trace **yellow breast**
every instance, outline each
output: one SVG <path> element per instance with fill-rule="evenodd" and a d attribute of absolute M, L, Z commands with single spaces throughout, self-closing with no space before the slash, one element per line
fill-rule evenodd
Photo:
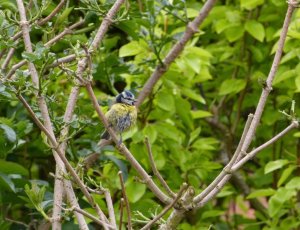
<path fill-rule="evenodd" d="M 106 117 L 109 123 L 113 128 L 116 132 L 120 133 L 127 130 L 132 127 L 135 123 L 137 118 L 137 111 L 135 106 L 119 103 L 115 103 L 106 114 Z"/>

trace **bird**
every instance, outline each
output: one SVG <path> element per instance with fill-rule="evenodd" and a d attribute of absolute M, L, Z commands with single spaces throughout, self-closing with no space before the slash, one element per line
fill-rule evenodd
<path fill-rule="evenodd" d="M 124 91 L 117 95 L 115 99 L 115 102 L 108 111 L 105 115 L 109 125 L 116 133 L 120 135 L 119 146 L 122 142 L 122 133 L 129 130 L 131 128 L 135 125 L 137 118 L 137 109 L 135 105 L 136 100 L 134 95 L 131 91 L 127 90 L 124 90 Z M 107 130 L 106 130 L 102 133 L 100 143 L 101 141 L 102 140 L 111 140 L 110 135 Z"/>
<path fill-rule="evenodd" d="M 129 90 L 125 90 L 116 96 L 114 104 L 110 108 L 105 115 L 109 125 L 116 133 L 120 135 L 120 138 L 118 142 L 119 146 L 122 142 L 122 133 L 128 130 L 135 125 L 137 118 L 137 109 L 135 105 L 136 100 L 133 93 Z M 90 168 L 99 158 L 99 153 L 92 153 L 86 157 L 83 161 L 83 163 L 86 169 Z M 100 149 L 107 145 L 109 145 L 112 141 L 110 135 L 106 129 L 102 134 L 98 145 Z"/>

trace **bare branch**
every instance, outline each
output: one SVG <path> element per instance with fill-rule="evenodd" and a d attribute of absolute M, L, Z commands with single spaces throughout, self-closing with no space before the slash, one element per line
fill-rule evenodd
<path fill-rule="evenodd" d="M 53 68 L 58 66 L 63 63 L 66 63 L 74 61 L 76 59 L 76 55 L 74 54 L 70 54 L 70 55 L 60 58 L 56 60 L 51 64 L 48 66 L 46 67 L 49 68 Z"/>
<path fill-rule="evenodd" d="M 190 188 L 189 186 L 180 200 L 180 206 L 182 207 L 174 209 L 168 218 L 165 224 L 162 224 L 159 228 L 159 230 L 171 230 L 176 229 L 178 225 L 184 217 L 185 214 L 188 209 L 185 208 L 188 206 L 191 202 L 192 204 L 192 200 L 195 194 L 195 192 L 194 188 L 190 186 Z"/>
<path fill-rule="evenodd" d="M 47 48 L 48 47 L 52 45 L 65 36 L 65 35 L 72 34 L 75 28 L 82 26 L 84 24 L 84 20 L 82 19 L 79 20 L 79 21 L 68 27 L 64 29 L 61 33 L 57 35 L 46 43 L 44 44 Z"/>
<path fill-rule="evenodd" d="M 193 21 L 189 23 L 187 27 L 185 32 L 182 37 L 172 48 L 167 55 L 163 61 L 163 65 L 161 65 L 157 66 L 140 93 L 137 101 L 136 106 L 139 107 L 152 90 L 154 86 L 161 77 L 167 70 L 169 66 L 179 55 L 183 50 L 186 44 L 191 37 L 197 32 L 198 32 L 198 28 L 207 16 L 214 5 L 216 1 L 217 0 L 207 0 L 199 13 L 199 14 Z"/>
<path fill-rule="evenodd" d="M 72 186 L 72 182 L 68 180 L 64 179 L 63 181 L 64 183 L 64 187 L 66 194 L 68 200 L 71 206 L 74 207 L 80 208 L 79 204 L 78 203 L 77 198 L 74 191 Z M 78 222 L 79 228 L 81 230 L 87 230 L 89 229 L 87 224 L 82 214 L 78 212 L 76 212 L 74 213 Z"/>
<path fill-rule="evenodd" d="M 184 191 L 187 189 L 188 186 L 185 182 L 181 187 L 179 191 L 172 202 L 168 205 L 156 216 L 141 229 L 141 230 L 145 230 L 150 229 L 150 227 L 154 224 L 163 216 L 173 207 L 174 207 L 177 202 L 181 197 Z"/>
<path fill-rule="evenodd" d="M 290 125 L 281 132 L 268 141 L 266 142 L 262 145 L 253 150 L 249 153 L 243 158 L 238 162 L 233 165 L 232 170 L 235 171 L 242 167 L 246 162 L 253 158 L 256 154 L 272 144 L 285 135 L 290 131 L 295 128 L 298 128 L 299 126 L 299 122 L 295 120 L 290 124 Z"/>
<path fill-rule="evenodd" d="M 124 200 L 125 199 L 121 198 L 120 203 L 120 215 L 119 226 L 119 230 L 122 230 L 123 214 L 124 208 Z"/>
<path fill-rule="evenodd" d="M 104 189 L 104 195 L 105 197 L 108 210 L 110 223 L 114 226 L 115 229 L 117 229 L 116 221 L 115 216 L 114 209 L 112 201 L 111 195 L 108 189 Z"/>
<path fill-rule="evenodd" d="M 10 61 L 12 58 L 15 51 L 15 48 L 10 48 L 8 53 L 3 63 L 2 62 L 1 70 L 4 71 L 7 67 L 8 66 Z"/>
<path fill-rule="evenodd" d="M 146 136 L 145 141 L 147 147 L 148 153 L 149 158 L 153 173 L 156 175 L 162 185 L 169 195 L 169 196 L 173 198 L 176 197 L 176 194 L 171 190 L 166 182 L 161 175 L 157 169 L 157 168 L 154 161 L 151 147 L 149 141 L 148 136 L 147 138 Z"/>
<path fill-rule="evenodd" d="M 42 19 L 37 22 L 38 25 L 41 26 L 43 25 L 52 19 L 62 8 L 63 7 L 66 0 L 61 0 L 59 4 L 56 7 L 47 17 Z"/>
<path fill-rule="evenodd" d="M 77 212 L 87 217 L 92 220 L 96 223 L 103 226 L 104 227 L 111 229 L 115 229 L 114 226 L 113 226 L 98 219 L 98 218 L 87 212 L 86 211 L 74 206 L 70 208 L 69 209 L 61 207 L 64 211 L 72 211 Z"/>
<path fill-rule="evenodd" d="M 124 200 L 127 212 L 127 217 L 128 223 L 127 221 L 127 226 L 129 230 L 132 230 L 131 217 L 131 212 L 128 198 L 127 197 L 124 183 L 123 176 L 121 171 L 118 172 L 118 173 L 120 180 L 122 191 L 123 198 Z"/>

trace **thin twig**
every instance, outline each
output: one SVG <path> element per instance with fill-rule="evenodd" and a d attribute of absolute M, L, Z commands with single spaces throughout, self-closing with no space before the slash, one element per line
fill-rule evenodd
<path fill-rule="evenodd" d="M 122 230 L 123 214 L 124 210 L 124 198 L 121 198 L 120 203 L 120 215 L 119 226 L 119 230 Z"/>
<path fill-rule="evenodd" d="M 216 1 L 217 0 L 210 0 L 206 1 L 198 15 L 193 21 L 189 23 L 182 37 L 172 48 L 167 55 L 163 61 L 163 65 L 158 65 L 144 86 L 138 97 L 136 105 L 138 108 L 141 104 L 150 93 L 152 90 L 154 86 L 161 77 L 167 70 L 170 65 L 179 55 L 183 50 L 186 44 L 193 35 L 197 32 L 198 32 L 198 28 L 207 16 L 214 5 Z"/>
<path fill-rule="evenodd" d="M 71 34 L 75 28 L 79 27 L 84 24 L 84 20 L 80 19 L 78 22 L 72 25 L 67 28 L 64 29 L 64 31 L 60 33 L 43 45 L 46 47 L 49 47 L 54 44 L 66 35 L 69 34 Z M 11 78 L 16 71 L 18 69 L 25 65 L 27 62 L 26 60 L 22 60 L 11 67 L 10 71 L 7 73 L 6 78 Z"/>
<path fill-rule="evenodd" d="M 92 220 L 96 223 L 100 225 L 105 226 L 108 228 L 113 229 L 115 229 L 114 226 L 113 226 L 98 219 L 98 218 L 87 212 L 86 211 L 74 206 L 70 208 L 66 208 L 60 207 L 65 211 L 72 211 L 80 213 L 85 216 Z"/>
<path fill-rule="evenodd" d="M 173 198 L 176 197 L 176 194 L 171 190 L 166 182 L 161 175 L 157 169 L 157 168 L 154 161 L 151 147 L 149 141 L 148 137 L 145 138 L 145 142 L 148 152 L 148 154 L 152 170 L 154 174 L 155 175 L 156 175 L 162 185 L 169 195 L 170 196 Z"/>
<path fill-rule="evenodd" d="M 126 194 L 125 186 L 122 173 L 120 170 L 118 173 L 120 180 L 120 182 L 122 190 L 123 200 L 124 198 L 127 213 L 127 217 L 128 223 L 127 221 L 127 226 L 129 230 L 132 230 L 131 217 L 131 212 L 130 208 L 129 201 Z"/>
<path fill-rule="evenodd" d="M 66 35 L 71 34 L 72 34 L 74 29 L 83 25 L 85 20 L 81 19 L 79 21 L 68 27 L 64 29 L 61 33 L 57 35 L 46 43 L 44 44 L 47 48 L 48 47 L 55 43 L 59 40 Z"/>
<path fill-rule="evenodd" d="M 181 197 L 184 191 L 187 189 L 188 185 L 189 184 L 184 183 L 181 187 L 179 191 L 172 202 L 168 205 L 157 215 L 140 230 L 145 230 L 150 229 L 150 227 L 154 224 L 163 216 L 173 207 L 174 207 L 177 202 Z"/>
<path fill-rule="evenodd" d="M 76 59 L 76 55 L 74 54 L 70 54 L 70 55 L 60 58 L 56 60 L 51 64 L 48 66 L 46 67 L 49 68 L 53 68 L 58 66 L 63 63 L 66 63 L 74 61 Z"/>
<path fill-rule="evenodd" d="M 178 224 L 179 224 L 184 217 L 187 210 L 191 210 L 192 209 L 187 209 L 188 205 L 191 203 L 195 194 L 195 191 L 193 187 L 191 186 L 189 186 L 184 193 L 181 199 L 180 200 L 180 204 L 179 208 L 175 207 L 165 223 L 161 225 L 160 224 L 159 230 L 170 230 L 177 229 Z"/>
<path fill-rule="evenodd" d="M 9 64 L 9 63 L 12 58 L 15 51 L 15 48 L 10 48 L 6 57 L 3 63 L 2 64 L 1 68 L 3 72 L 5 69 L 6 69 Z"/>
<path fill-rule="evenodd" d="M 112 201 L 111 195 L 108 189 L 104 189 L 104 193 L 105 197 L 108 210 L 110 223 L 114 226 L 115 229 L 117 229 L 116 221 L 115 216 L 114 209 Z"/>
<path fill-rule="evenodd" d="M 246 162 L 253 158 L 256 154 L 269 146 L 274 143 L 285 135 L 290 131 L 295 128 L 298 128 L 299 126 L 299 122 L 295 120 L 290 124 L 290 125 L 278 134 L 268 141 L 266 142 L 262 145 L 256 148 L 249 153 L 243 158 L 239 161 L 234 164 L 232 168 L 233 171 L 235 171 L 242 167 Z"/>
<path fill-rule="evenodd" d="M 116 230 L 117 228 L 115 216 L 114 209 L 110 192 L 108 189 L 104 188 L 90 189 L 92 188 L 87 187 L 88 191 L 99 195 L 104 195 L 106 200 L 107 208 L 108 208 L 109 216 L 110 223 L 114 226 Z"/>
<path fill-rule="evenodd" d="M 72 182 L 69 180 L 63 178 L 64 186 L 64 190 L 65 190 L 68 201 L 72 207 L 76 207 L 80 208 L 80 207 L 77 200 L 78 199 L 74 191 L 72 186 Z M 80 212 L 76 212 L 74 213 L 77 220 L 79 229 L 82 230 L 87 230 L 89 229 L 85 219 L 82 214 L 78 213 Z"/>
<path fill-rule="evenodd" d="M 37 22 L 38 25 L 41 26 L 43 25 L 52 19 L 61 9 L 63 7 L 66 0 L 61 0 L 59 4 L 56 7 L 47 17 L 42 19 Z"/>
<path fill-rule="evenodd" d="M 238 162 L 243 156 L 243 152 L 241 150 L 243 144 L 245 140 L 246 134 L 247 134 L 253 118 L 253 114 L 251 112 L 248 116 L 243 132 L 239 143 L 237 148 L 233 156 L 228 165 L 229 169 L 231 169 L 233 164 L 236 162 Z"/>

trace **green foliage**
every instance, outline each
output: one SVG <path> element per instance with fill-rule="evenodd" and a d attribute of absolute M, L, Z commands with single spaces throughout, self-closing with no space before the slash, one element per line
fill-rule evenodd
<path fill-rule="evenodd" d="M 15 53 L 7 68 L 0 71 L 0 203 L 3 211 L 0 215 L 0 229 L 20 229 L 21 225 L 5 221 L 5 217 L 28 224 L 40 223 L 51 215 L 54 185 L 51 175 L 55 170 L 53 155 L 46 140 L 15 96 L 15 90 L 22 93 L 40 119 L 42 118 L 34 95 L 38 93 L 45 96 L 56 136 L 67 125 L 70 130 L 68 136 L 64 136 L 58 141 L 67 140 L 66 156 L 74 167 L 80 172 L 84 181 L 91 187 L 102 186 L 112 193 L 115 212 L 119 213 L 121 195 L 118 171 L 122 171 L 130 204 L 137 220 L 142 216 L 148 218 L 162 210 L 161 205 L 123 156 L 112 145 L 100 150 L 97 144 L 103 129 L 85 90 L 81 89 L 74 115 L 69 125 L 62 122 L 71 87 L 75 84 L 76 60 L 58 67 L 50 68 L 51 64 L 59 58 L 75 53 L 77 58 L 84 55 L 83 48 L 89 46 L 97 29 L 114 1 L 69 1 L 56 16 L 43 26 L 37 26 L 36 20 L 48 16 L 56 6 L 57 1 L 30 1 L 33 5 L 29 6 L 29 1 L 25 1 L 28 19 L 31 23 L 31 37 L 34 53 L 25 52 L 23 42 L 10 39 L 19 31 L 17 7 L 15 1 L 0 0 L 0 52 L 15 47 Z M 231 156 L 236 148 L 249 113 L 253 113 L 270 69 L 285 15 L 286 1 L 264 0 L 236 0 L 218 2 L 192 39 L 187 44 L 183 51 L 155 86 L 152 92 L 140 108 L 137 127 L 123 135 L 123 139 L 134 156 L 150 175 L 159 184 L 151 169 L 144 140 L 147 135 L 151 144 L 156 166 L 173 191 L 177 192 L 183 182 L 193 185 L 198 195 L 218 174 L 224 165 L 223 160 Z M 148 1 L 126 2 L 114 19 L 114 23 L 105 36 L 99 49 L 92 54 L 92 74 L 95 92 L 104 111 L 108 109 L 116 94 L 126 88 L 138 95 L 142 87 L 184 32 L 188 21 L 197 16 L 203 1 Z M 177 229 L 297 229 L 300 225 L 298 204 L 300 187 L 299 172 L 299 131 L 281 139 L 271 147 L 263 151 L 240 172 L 243 180 L 250 189 L 250 194 L 233 181 L 220 192 L 215 200 L 196 212 L 190 213 Z M 300 70 L 299 57 L 299 25 L 300 11 L 296 10 L 290 26 L 281 62 L 262 119 L 250 149 L 262 144 L 278 133 L 289 124 L 288 116 L 278 111 L 288 111 L 294 99 L 296 103 L 292 116 L 299 115 Z M 4 82 L 5 77 L 16 63 L 24 59 L 34 63 L 38 70 L 40 91 L 34 88 L 26 65 L 17 70 L 13 79 Z M 84 25 L 49 47 L 43 45 L 83 17 Z M 82 165 L 82 159 L 92 153 L 99 153 L 97 163 L 87 170 Z M 72 214 L 65 214 L 62 221 L 65 227 L 76 228 L 76 220 Z M 75 190 L 78 201 L 84 210 L 93 213 L 80 192 Z M 103 195 L 98 195 L 94 197 L 107 214 Z M 140 221 L 135 221 L 133 229 L 141 229 Z M 255 201 L 262 203 L 261 209 L 254 205 Z M 1 66 L 6 55 L 0 58 Z"/>

